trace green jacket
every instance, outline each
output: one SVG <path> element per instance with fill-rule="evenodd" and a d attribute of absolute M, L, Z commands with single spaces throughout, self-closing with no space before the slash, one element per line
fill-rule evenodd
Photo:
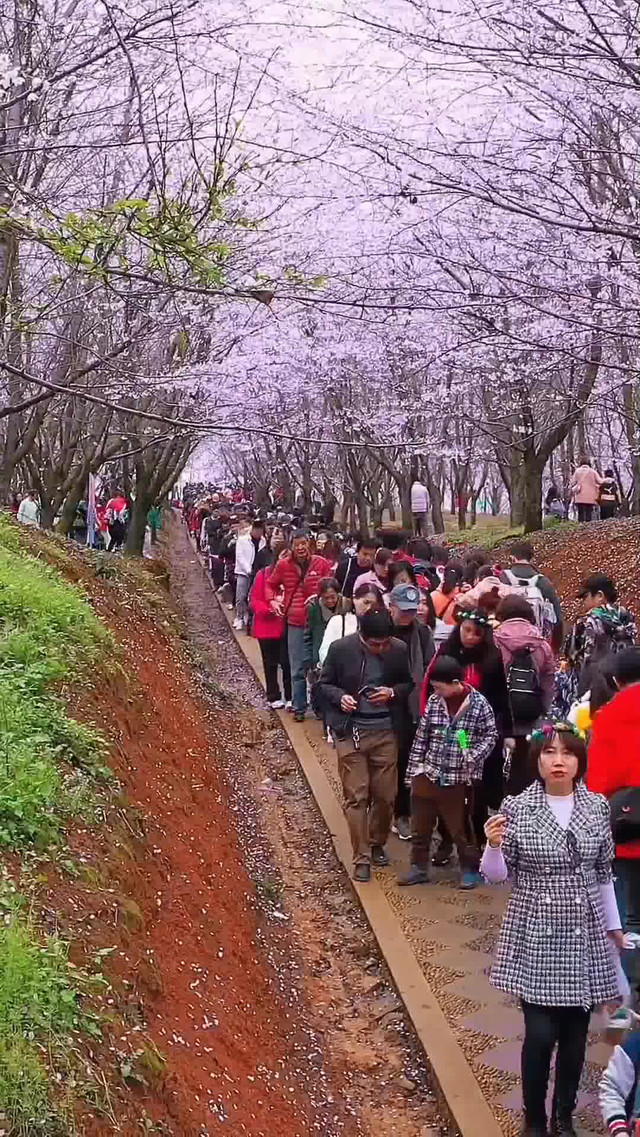
<path fill-rule="evenodd" d="M 318 596 L 308 604 L 304 638 L 304 667 L 306 671 L 319 666 L 319 652 L 327 623 L 332 616 L 341 614 L 343 610 L 349 611 L 342 597 L 334 610 L 327 609 Z"/>

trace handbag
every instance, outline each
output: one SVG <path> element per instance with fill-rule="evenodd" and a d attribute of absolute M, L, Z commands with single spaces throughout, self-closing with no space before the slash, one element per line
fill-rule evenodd
<path fill-rule="evenodd" d="M 609 800 L 611 816 L 611 827 L 615 843 L 622 845 L 640 839 L 640 787 L 626 787 L 613 794 Z"/>

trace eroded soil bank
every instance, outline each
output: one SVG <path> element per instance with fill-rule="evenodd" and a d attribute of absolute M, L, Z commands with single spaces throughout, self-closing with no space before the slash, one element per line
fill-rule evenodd
<path fill-rule="evenodd" d="M 64 848 L 15 867 L 22 886 L 32 886 L 32 907 L 39 926 L 69 941 L 74 964 L 104 977 L 90 1003 L 102 1026 L 102 1038 L 78 1037 L 71 1050 L 66 1092 L 73 1096 L 77 1134 L 157 1134 L 198 1137 L 219 1133 L 276 1137 L 429 1136 L 441 1127 L 423 1059 L 284 732 L 239 652 L 180 523 L 174 519 L 169 547 L 172 599 L 149 587 L 145 569 L 97 562 L 79 550 L 29 535 L 33 551 L 82 588 L 116 639 L 114 656 L 60 692 L 74 716 L 103 730 L 119 785 L 106 799 L 99 825 L 69 827 Z"/>

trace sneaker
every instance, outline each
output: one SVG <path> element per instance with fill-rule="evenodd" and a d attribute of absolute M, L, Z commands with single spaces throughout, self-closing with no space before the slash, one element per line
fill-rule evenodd
<path fill-rule="evenodd" d="M 273 710 L 279 710 L 285 708 L 285 703 L 283 699 L 279 699 L 269 703 L 269 707 Z"/>
<path fill-rule="evenodd" d="M 407 872 L 399 876 L 397 882 L 399 886 L 408 886 L 428 883 L 429 879 L 428 868 L 417 865 L 411 865 Z"/>
<path fill-rule="evenodd" d="M 289 712 L 293 712 L 293 705 L 291 700 L 287 700 L 285 703 L 285 710 Z"/>
<path fill-rule="evenodd" d="M 227 603 L 227 608 L 229 611 L 233 611 L 234 607 L 234 605 L 230 603 L 228 605 Z"/>
<path fill-rule="evenodd" d="M 432 864 L 437 867 L 442 867 L 446 865 L 450 862 L 453 851 L 450 847 L 441 845 L 437 852 L 432 856 Z"/>
<path fill-rule="evenodd" d="M 410 819 L 406 817 L 398 817 L 393 828 L 400 840 L 407 841 L 411 839 L 411 828 Z"/>
<path fill-rule="evenodd" d="M 366 863 L 362 863 L 355 866 L 353 877 L 354 880 L 360 882 L 369 882 L 371 877 L 371 872 L 370 865 Z"/>
<path fill-rule="evenodd" d="M 241 630 L 245 627 L 242 618 L 236 617 L 233 622 L 233 629 L 237 631 Z"/>
<path fill-rule="evenodd" d="M 371 862 L 374 866 L 381 867 L 385 867 L 390 864 L 390 860 L 385 848 L 381 845 L 371 845 Z"/>
<path fill-rule="evenodd" d="M 299 710 L 301 711 L 296 710 L 294 713 L 294 722 L 305 722 L 306 712 Z"/>
<path fill-rule="evenodd" d="M 464 871 L 461 876 L 459 885 L 459 889 L 467 891 L 475 889 L 479 884 L 483 883 L 483 879 L 479 872 L 475 871 Z"/>

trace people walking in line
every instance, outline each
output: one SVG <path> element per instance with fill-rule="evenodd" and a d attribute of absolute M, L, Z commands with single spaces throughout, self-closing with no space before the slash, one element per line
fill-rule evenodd
<path fill-rule="evenodd" d="M 376 538 L 360 538 L 357 542 L 355 554 L 346 554 L 340 559 L 335 575 L 340 587 L 342 595 L 347 599 L 351 600 L 356 581 L 359 576 L 371 570 L 379 543 Z"/>
<path fill-rule="evenodd" d="M 248 620 L 248 599 L 253 567 L 258 552 L 266 547 L 265 526 L 264 521 L 254 520 L 249 529 L 238 536 L 235 546 L 235 571 L 236 591 L 235 596 L 236 616 L 233 627 L 237 630 L 245 630 Z"/>
<path fill-rule="evenodd" d="M 17 522 L 28 527 L 39 527 L 40 523 L 40 507 L 35 494 L 30 490 L 20 503 L 17 512 Z"/>
<path fill-rule="evenodd" d="M 609 468 L 604 471 L 604 478 L 600 485 L 599 494 L 599 498 L 600 516 L 601 520 L 608 520 L 615 517 L 620 506 L 621 501 L 618 483 L 613 470 Z"/>
<path fill-rule="evenodd" d="M 408 762 L 420 715 L 420 693 L 426 670 L 435 653 L 434 639 L 429 627 L 420 623 L 417 618 L 420 597 L 418 588 L 411 584 L 395 585 L 389 597 L 389 609 L 394 625 L 393 636 L 407 646 L 409 657 L 409 664 L 414 686 L 408 700 L 408 712 L 398 737 L 398 785 L 393 828 L 401 840 L 409 840 L 411 836 L 410 811 L 410 795 L 406 780 Z"/>
<path fill-rule="evenodd" d="M 598 473 L 591 465 L 589 459 L 584 457 L 575 471 L 570 486 L 570 493 L 577 508 L 578 522 L 590 522 L 593 518 L 594 511 L 599 500 L 600 488 L 603 480 Z"/>
<path fill-rule="evenodd" d="M 249 605 L 253 615 L 251 634 L 258 640 L 264 669 L 267 699 L 272 709 L 292 708 L 292 686 L 284 616 L 275 610 L 266 595 L 266 583 L 274 568 L 273 564 L 258 570 L 249 595 Z M 279 599 L 283 600 L 284 588 L 280 586 L 281 595 Z M 283 544 L 279 556 L 285 550 Z M 279 672 L 283 682 L 281 688 Z"/>
<path fill-rule="evenodd" d="M 429 699 L 420 721 L 409 759 L 407 781 L 411 789 L 411 812 L 412 844 L 410 869 L 397 880 L 401 886 L 428 883 L 433 831 L 439 815 L 443 818 L 456 846 L 461 869 L 460 887 L 465 890 L 476 888 L 478 881 L 479 848 L 467 824 L 467 800 L 474 782 L 481 780 L 483 767 L 497 740 L 497 731 L 493 712 L 485 697 L 464 682 L 462 666 L 454 659 L 443 655 L 436 659 L 431 670 L 431 682 L 434 693 Z"/>
<path fill-rule="evenodd" d="M 500 578 L 503 583 L 515 589 L 530 605 L 534 612 L 536 625 L 555 651 L 559 651 L 564 639 L 564 626 L 562 609 L 558 595 L 549 579 L 538 571 L 533 565 L 534 555 L 533 545 L 527 539 L 515 543 L 511 548 L 511 559 L 509 568 L 502 571 Z"/>
<path fill-rule="evenodd" d="M 455 659 L 463 669 L 463 681 L 469 686 L 479 691 L 487 700 L 494 714 L 498 738 L 492 750 L 484 762 L 482 779 L 474 785 L 470 811 L 476 839 L 479 845 L 484 841 L 484 826 L 489 810 L 498 810 L 504 794 L 504 752 L 505 738 L 511 738 L 513 726 L 505 673 L 501 653 L 494 643 L 491 625 L 487 614 L 480 609 L 464 609 L 460 611 L 459 622 L 439 649 L 437 658 L 442 655 Z M 452 853 L 452 846 L 443 834 L 443 841 L 437 853 L 437 865 L 446 864 Z M 421 691 L 421 713 L 424 713 L 429 695 L 431 669 L 427 669 Z"/>
<path fill-rule="evenodd" d="M 586 743 L 569 724 L 546 724 L 533 735 L 530 752 L 538 773 L 532 785 L 519 796 L 506 798 L 499 813 L 486 822 L 487 843 L 480 867 L 486 879 L 495 884 L 512 876 L 512 886 L 489 982 L 522 1002 L 525 1034 L 522 1050 L 522 1083 L 525 1137 L 547 1137 L 546 1099 L 552 1053 L 557 1044 L 551 1130 L 558 1137 L 575 1137 L 573 1118 L 592 1009 L 618 999 L 618 986 L 609 938 L 618 951 L 623 938 L 612 882 L 613 845 L 607 804 L 602 796 L 589 792 L 584 783 L 587 761 Z"/>
<path fill-rule="evenodd" d="M 341 613 L 331 617 L 326 627 L 321 645 L 318 653 L 320 667 L 324 664 L 327 654 L 332 643 L 349 635 L 353 635 L 358 629 L 360 620 L 366 611 L 374 610 L 383 611 L 385 608 L 380 590 L 374 584 L 361 584 L 354 592 L 352 600 L 353 611 L 347 610 L 343 604 Z"/>
<path fill-rule="evenodd" d="M 428 520 L 429 496 L 427 487 L 417 478 L 413 481 L 410 492 L 411 500 L 411 507 L 413 522 L 413 529 L 416 536 L 428 536 Z"/>
<path fill-rule="evenodd" d="M 307 707 L 307 687 L 304 666 L 304 633 L 306 622 L 306 601 L 317 595 L 318 584 L 322 578 L 330 575 L 328 562 L 322 557 L 311 554 L 309 530 L 299 529 L 294 532 L 291 549 L 284 552 L 265 583 L 265 595 L 275 614 L 284 617 L 285 621 L 293 691 L 293 707 L 296 721 L 304 721 Z M 280 595 L 281 585 L 284 591 Z"/>
<path fill-rule="evenodd" d="M 529 785 L 536 775 L 530 766 L 528 736 L 549 710 L 554 696 L 555 665 L 553 653 L 537 625 L 533 609 L 523 596 L 511 595 L 501 601 L 495 613 L 500 624 L 494 631 L 494 641 L 501 653 L 507 684 L 514 742 L 506 791 L 511 794 L 518 794 Z"/>
<path fill-rule="evenodd" d="M 361 618 L 358 632 L 332 643 L 321 671 L 320 690 L 325 703 L 327 720 L 335 741 L 346 816 L 351 836 L 354 860 L 354 879 L 363 883 L 370 879 L 371 864 L 381 867 L 390 863 L 385 848 L 393 815 L 397 786 L 397 762 L 398 734 L 408 713 L 407 701 L 413 689 L 406 646 L 393 639 L 393 625 L 389 612 L 384 611 L 366 611 Z"/>

